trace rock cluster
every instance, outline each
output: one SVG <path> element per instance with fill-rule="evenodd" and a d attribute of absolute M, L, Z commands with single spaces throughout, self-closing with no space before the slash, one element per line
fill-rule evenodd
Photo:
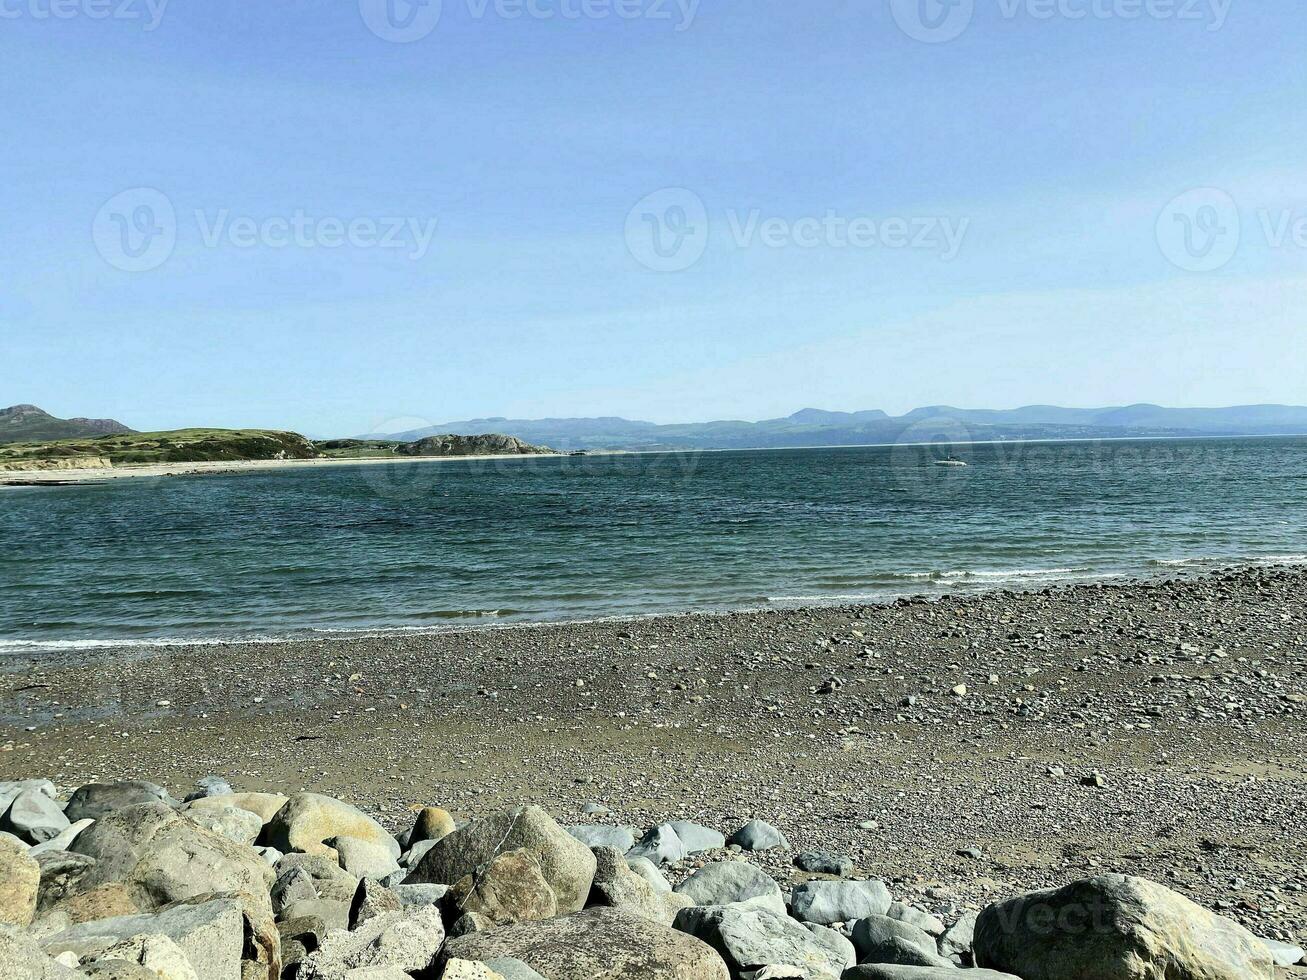
<path fill-rule="evenodd" d="M 847 879 L 848 863 L 836 854 L 801 854 L 794 863 L 822 875 L 787 890 L 748 860 L 748 850 L 789 848 L 780 830 L 755 820 L 731 835 L 682 820 L 638 834 L 631 828 L 561 827 L 539 806 L 523 806 L 457 824 L 442 808 L 423 808 L 411 828 L 394 836 L 369 815 L 347 803 L 317 794 L 236 793 L 222 780 L 207 778 L 182 802 L 152 782 L 83 785 L 61 802 L 56 786 L 42 779 L 0 784 L 0 974 L 5 980 L 666 980 L 943 980 L 961 969 L 976 980 L 1270 980 L 1276 968 L 1301 962 L 1303 950 L 1281 942 L 1267 942 L 1151 880 L 1107 874 L 1011 898 L 949 922 L 895 900 L 883 881 Z M 710 852 L 715 856 L 673 887 L 660 867 Z"/>

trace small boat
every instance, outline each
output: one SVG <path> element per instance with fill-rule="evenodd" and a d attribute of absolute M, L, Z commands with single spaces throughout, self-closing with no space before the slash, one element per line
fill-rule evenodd
<path fill-rule="evenodd" d="M 935 465 L 939 466 L 958 467 L 965 467 L 969 465 L 966 462 L 950 456 L 944 459 L 935 461 Z"/>

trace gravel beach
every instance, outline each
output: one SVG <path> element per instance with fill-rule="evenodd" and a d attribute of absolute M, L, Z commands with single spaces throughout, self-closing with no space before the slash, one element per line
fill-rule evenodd
<path fill-rule="evenodd" d="M 120 778 L 153 779 L 181 793 L 201 775 L 218 774 L 242 791 L 305 789 L 349 800 L 393 829 L 409 826 L 414 809 L 432 803 L 466 819 L 525 802 L 539 804 L 566 824 L 598 822 L 643 827 L 689 818 L 728 833 L 755 816 L 778 826 L 799 850 L 849 855 L 859 873 L 891 882 L 895 894 L 946 918 L 1020 892 L 1111 871 L 1152 878 L 1270 938 L 1302 938 L 1307 931 L 1307 602 L 1307 570 L 1271 567 L 1231 570 L 1203 578 L 910 600 L 885 605 L 736 613 L 300 642 L 118 649 L 11 659 L 0 666 L 0 779 L 48 777 L 61 787 Z M 774 851 L 749 856 L 786 885 L 811 877 L 792 867 L 793 853 Z M 705 853 L 669 869 L 673 881 L 713 857 Z M 585 804 L 600 804 L 609 815 L 581 815 Z"/>

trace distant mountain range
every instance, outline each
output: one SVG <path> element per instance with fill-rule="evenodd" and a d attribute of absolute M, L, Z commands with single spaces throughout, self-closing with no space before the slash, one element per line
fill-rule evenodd
<path fill-rule="evenodd" d="M 82 418 L 60 419 L 49 414 L 34 405 L 22 404 L 0 410 L 0 443 L 31 442 L 64 439 L 78 439 L 105 435 L 131 433 L 135 431 L 115 420 Z"/>
<path fill-rule="evenodd" d="M 1188 436 L 1307 434 L 1307 407 L 1272 405 L 1241 406 L 1225 408 L 1168 408 L 1147 403 L 1128 406 L 1084 409 L 1037 405 L 1008 410 L 964 409 L 931 405 L 894 418 L 883 411 L 833 412 L 809 408 L 784 418 L 753 422 L 732 420 L 664 425 L 615 417 L 520 420 L 499 417 L 450 422 L 397 434 L 369 434 L 360 438 L 410 441 L 440 434 L 474 435 L 489 432 L 503 433 L 562 451 L 780 448 L 831 445 L 868 445 L 910 441 L 961 441 Z"/>

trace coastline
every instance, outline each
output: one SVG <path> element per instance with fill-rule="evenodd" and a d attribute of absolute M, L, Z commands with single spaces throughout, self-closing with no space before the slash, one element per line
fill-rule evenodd
<path fill-rule="evenodd" d="M 400 827 L 410 804 L 434 800 L 468 818 L 529 799 L 570 823 L 584 822 L 582 804 L 598 801 L 620 822 L 640 825 L 675 816 L 726 826 L 757 816 L 781 827 L 798 847 L 840 851 L 928 904 L 927 889 L 961 908 L 1014 889 L 1060 883 L 1104 869 L 1170 881 L 1206 904 L 1222 903 L 1262 934 L 1307 922 L 1307 893 L 1287 889 L 1307 863 L 1307 815 L 1298 803 L 1307 789 L 1307 612 L 1301 604 L 1307 570 L 1268 567 L 1138 584 L 1102 584 L 862 605 L 479 629 L 419 635 L 103 650 L 53 657 L 15 656 L 0 662 L 0 762 L 12 778 L 47 775 L 63 786 L 110 778 L 152 778 L 182 787 L 200 772 L 218 772 L 243 791 L 294 787 L 339 796 Z M 767 867 L 783 880 L 792 867 Z"/>
<path fill-rule="evenodd" d="M 755 603 L 710 605 L 654 611 L 499 620 L 498 611 L 452 616 L 442 625 L 381 625 L 352 628 L 313 626 L 244 635 L 129 637 L 95 637 L 79 639 L 0 639 L 0 674 L 10 662 L 20 658 L 63 659 L 114 653 L 125 656 L 147 656 L 152 650 L 228 648 L 232 647 L 398 641 L 523 630 L 582 628 L 606 625 L 632 626 L 649 622 L 697 620 L 705 627 L 740 616 L 784 614 L 815 615 L 841 609 L 854 613 L 905 602 L 916 603 L 955 599 L 1011 598 L 1103 588 L 1149 588 L 1231 574 L 1300 570 L 1307 566 L 1307 554 L 1236 558 L 1200 557 L 1181 560 L 1151 560 L 1152 571 L 1134 570 L 1059 576 L 1047 569 L 1048 578 L 1040 578 L 1031 570 L 1014 570 L 1007 578 L 993 579 L 990 572 L 914 573 L 904 581 L 939 581 L 942 590 L 924 591 L 919 586 L 877 595 L 777 597 Z"/>
<path fill-rule="evenodd" d="M 0 470 L 0 487 L 27 487 L 43 485 L 83 485 L 127 478 L 150 478 L 209 475 L 230 475 L 277 470 L 466 461 L 489 461 L 558 458 L 565 454 L 493 454 L 491 455 L 361 458 L 324 458 L 301 460 L 243 460 L 170 463 L 132 464 L 119 467 L 89 468 Z"/>

